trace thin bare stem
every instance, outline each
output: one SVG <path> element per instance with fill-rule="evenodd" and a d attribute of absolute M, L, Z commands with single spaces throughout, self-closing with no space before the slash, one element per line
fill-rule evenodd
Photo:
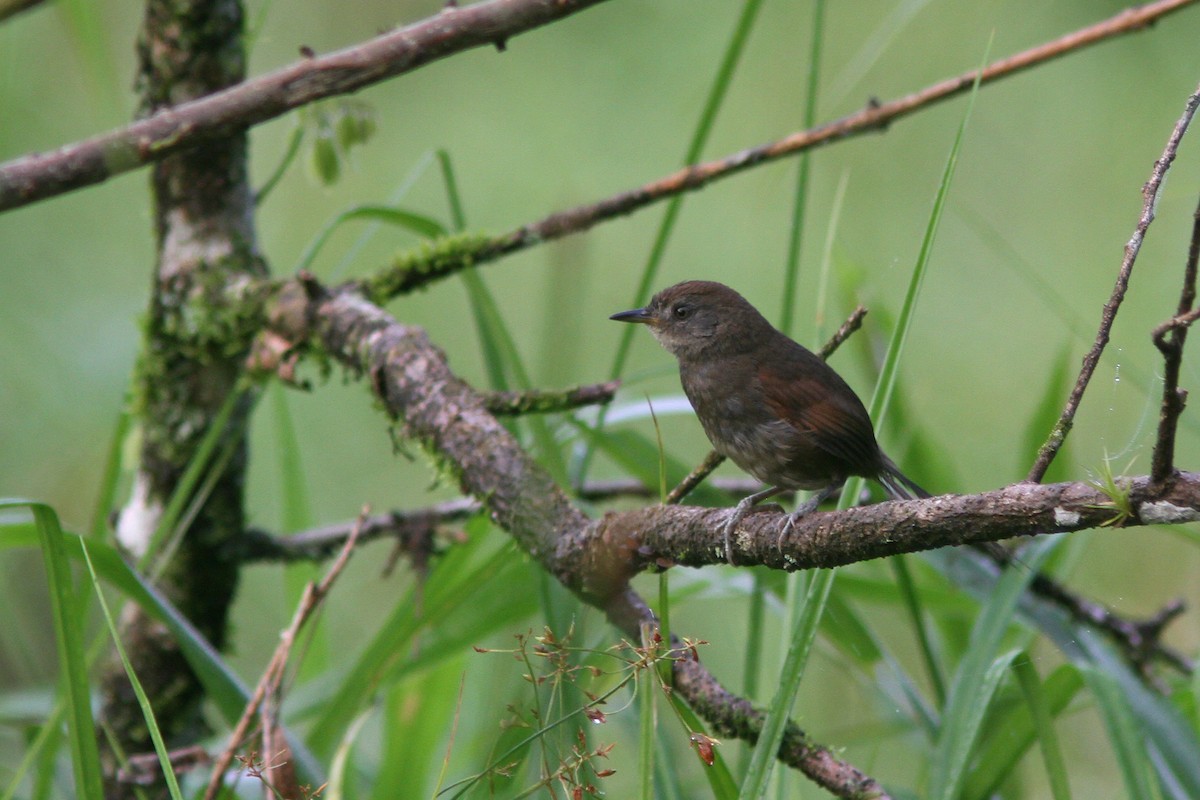
<path fill-rule="evenodd" d="M 1200 102 L 1200 88 L 1188 98 L 1183 114 L 1174 127 L 1162 155 L 1155 163 L 1149 179 L 1142 188 L 1143 207 L 1132 237 L 1125 246 L 1124 255 L 1113 290 L 1102 311 L 1100 326 L 1095 341 L 1083 360 L 1082 368 L 1061 415 L 1039 453 L 1027 477 L 1028 481 L 1037 482 L 1041 481 L 1073 425 L 1073 420 L 1086 389 L 1108 342 L 1115 317 L 1125 296 L 1132 271 L 1147 230 L 1153 220 L 1163 181 L 1176 155 L 1179 144 L 1187 130 Z"/>
<path fill-rule="evenodd" d="M 1183 285 L 1175 316 L 1155 329 L 1153 333 L 1153 341 L 1164 357 L 1164 380 L 1160 419 L 1152 461 L 1151 476 L 1155 483 L 1161 485 L 1174 473 L 1174 452 L 1178 420 L 1186 404 L 1187 391 L 1178 386 L 1184 345 L 1188 328 L 1195 320 L 1199 312 L 1193 308 L 1196 294 L 1197 267 L 1200 260 L 1200 204 L 1198 204 L 1193 220 L 1193 228 L 1185 270 Z"/>
<path fill-rule="evenodd" d="M 205 800 L 214 800 L 221 788 L 224 774 L 231 764 L 235 754 L 245 739 L 251 724 L 267 697 L 278 689 L 293 645 L 300 630 L 320 605 L 347 564 L 369 512 L 365 507 L 350 534 L 347 538 L 338 557 L 319 584 L 308 583 L 289 626 L 281 635 L 280 642 L 273 655 L 225 748 L 215 763 L 211 778 L 204 796 Z"/>

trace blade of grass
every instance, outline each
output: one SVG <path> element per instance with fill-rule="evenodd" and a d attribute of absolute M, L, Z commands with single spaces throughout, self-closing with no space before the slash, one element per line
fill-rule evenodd
<path fill-rule="evenodd" d="M 1022 620 L 1048 637 L 1079 670 L 1093 669 L 1110 676 L 1116 683 L 1138 721 L 1142 737 L 1155 752 L 1152 767 L 1159 773 L 1162 784 L 1180 787 L 1178 797 L 1191 798 L 1200 797 L 1200 761 L 1194 755 L 1200 751 L 1200 739 L 1196 731 L 1169 699 L 1147 686 L 1140 674 L 1131 668 L 1126 658 L 1111 645 L 1105 635 L 1068 617 L 1058 606 L 1027 592 L 1019 608 Z M 938 550 L 927 553 L 926 558 L 965 590 L 978 598 L 986 599 L 997 585 L 993 564 L 981 554 L 959 550 Z M 1077 537 L 1069 537 L 1067 547 Z"/>
<path fill-rule="evenodd" d="M 1135 800 L 1155 800 L 1161 796 L 1153 776 L 1151 757 L 1147 750 L 1142 727 L 1132 711 L 1121 688 L 1113 677 L 1101 670 L 1086 667 L 1082 672 L 1091 693 L 1096 700 L 1112 746 L 1115 758 L 1125 785 L 1126 796 Z"/>
<path fill-rule="evenodd" d="M 689 166 L 697 162 L 711 134 L 717 114 L 724 100 L 758 13 L 762 5 L 762 0 L 747 0 L 743 5 L 732 35 L 723 55 L 684 158 L 684 164 Z M 679 193 L 668 201 L 633 299 L 634 304 L 641 303 L 648 295 L 656 277 L 685 197 Z M 631 325 L 621 334 L 610 372 L 610 379 L 619 379 L 623 374 L 635 331 Z M 589 444 L 580 462 L 577 478 L 579 484 L 584 484 L 595 449 Z M 596 430 L 603 429 L 606 414 L 602 407 L 597 415 Z"/>
<path fill-rule="evenodd" d="M 786 720 L 790 712 L 816 631 L 837 572 L 833 570 L 814 570 L 802 609 L 798 608 L 779 689 L 770 707 L 741 789 L 741 797 L 757 798 L 762 795 L 772 770 Z M 979 86 L 978 76 L 971 92 L 943 173 L 931 214 L 908 288 L 869 407 L 870 416 L 879 425 L 886 414 L 895 383 L 899 362 L 911 323 L 962 144 Z M 842 492 L 839 508 L 848 507 L 861 492 L 863 480 L 859 478 L 849 481 Z"/>
<path fill-rule="evenodd" d="M 1067 664 L 1059 667 L 1044 682 L 1038 681 L 1036 703 L 1043 707 L 1045 722 L 1035 721 L 1035 714 L 1041 715 L 1030 702 L 1010 707 L 1006 712 L 995 717 L 988 726 L 995 732 L 979 751 L 976 766 L 965 781 L 962 796 L 965 800 L 986 800 L 996 796 L 1001 784 L 1010 774 L 1026 753 L 1041 737 L 1044 760 L 1048 741 L 1054 740 L 1053 748 L 1057 749 L 1057 740 L 1053 728 L 1053 720 L 1065 711 L 1084 685 L 1081 673 L 1074 666 Z M 1060 768 L 1047 765 L 1050 775 L 1051 789 L 1056 799 L 1069 798 L 1069 793 L 1059 795 L 1054 775 Z M 1014 664 L 1014 670 L 1021 668 L 1024 659 L 1018 659 Z M 1066 773 L 1061 776 L 1062 788 L 1067 788 Z M 1049 728 L 1049 734 L 1045 733 L 1043 725 Z M 1031 663 L 1028 668 L 1033 671 Z"/>
<path fill-rule="evenodd" d="M 793 325 L 794 309 L 799 280 L 800 260 L 807 207 L 809 178 L 811 167 L 811 151 L 805 151 L 799 157 L 784 275 L 779 329 L 785 333 L 791 335 Z M 801 129 L 808 130 L 815 126 L 824 30 L 825 0 L 815 0 L 813 6 L 812 39 L 807 66 L 807 83 Z"/>
<path fill-rule="evenodd" d="M 89 528 L 90 536 L 95 539 L 102 540 L 108 535 L 110 510 L 117 506 L 116 497 L 117 488 L 121 473 L 123 448 L 131 426 L 132 417 L 128 410 L 129 398 L 126 396 L 113 429 L 94 508 Z"/>
<path fill-rule="evenodd" d="M 785 259 L 779 329 L 788 335 L 792 332 L 796 297 L 799 282 L 800 262 L 807 207 L 809 178 L 811 169 L 811 153 L 805 151 L 799 158 L 789 231 L 788 249 Z M 747 612 L 747 635 L 744 665 L 744 685 L 748 697 L 757 694 L 761 667 L 767 662 L 763 655 L 763 622 L 765 599 L 765 579 L 761 570 L 754 572 L 754 582 Z M 815 124 L 824 29 L 825 0 L 816 0 L 813 7 L 812 39 L 807 66 L 808 79 L 801 127 L 806 130 Z"/>
<path fill-rule="evenodd" d="M 946 700 L 945 680 L 942 673 L 942 668 L 936 656 L 926 622 L 922 601 L 904 556 L 902 555 L 888 559 L 904 602 L 904 606 L 916 635 L 920 652 L 936 701 L 937 709 L 944 707 Z"/>
<path fill-rule="evenodd" d="M 77 605 L 75 585 L 68 562 L 64 536 L 56 512 L 46 504 L 20 500 L 2 500 L 0 509 L 21 508 L 32 513 L 45 568 L 51 604 L 51 612 L 60 667 L 60 683 L 67 702 L 67 729 L 71 748 L 76 792 L 78 797 L 99 800 L 103 798 L 102 779 L 95 724 L 92 718 L 85 652 L 80 621 L 74 614 Z"/>
<path fill-rule="evenodd" d="M 467 290 L 491 388 L 499 390 L 508 390 L 513 383 L 519 390 L 526 391 L 534 387 L 515 342 L 495 300 L 483 277 L 477 270 L 467 269 L 459 273 Z M 522 420 L 518 426 L 527 425 L 536 444 L 543 464 L 557 481 L 565 484 L 567 477 L 566 463 L 546 420 L 542 415 L 535 415 Z M 459 233 L 465 230 L 466 220 L 451 158 L 445 150 L 438 150 L 437 155 L 450 212 L 454 232 Z"/>
<path fill-rule="evenodd" d="M 1040 747 L 1049 783 L 1054 800 L 1070 800 L 1068 773 L 1053 723 L 1054 709 L 1028 654 L 1014 662 L 1013 668 L 1029 711 Z M 1075 677 L 1078 685 L 1078 672 L 1072 670 L 1071 675 Z M 1058 705 L 1059 710 L 1064 706 Z M 1066 697 L 1073 696 L 1073 692 Z"/>
<path fill-rule="evenodd" d="M 144 571 L 167 541 L 182 534 L 183 530 L 179 525 L 198 487 L 205 478 L 211 463 L 226 436 L 233 438 L 241 435 L 241 431 L 229 431 L 229 424 L 233 414 L 239 403 L 249 398 L 254 390 L 243 383 L 228 394 L 198 445 L 164 509 L 162 516 L 145 549 L 138 557 L 138 568 Z"/>
<path fill-rule="evenodd" d="M 1003 672 L 1017 655 L 1016 650 L 997 657 L 1002 640 L 1015 617 L 1017 606 L 1029 583 L 1060 540 L 1047 537 L 1032 542 L 1021 550 L 1020 564 L 1005 570 L 989 595 L 974 624 L 965 657 L 954 674 L 943 716 L 941 728 L 932 756 L 929 797 L 933 800 L 951 800 L 958 796 L 982 721 Z"/>
<path fill-rule="evenodd" d="M 277 458 L 280 487 L 280 511 L 281 531 L 296 532 L 310 528 L 314 523 L 311 507 L 309 488 L 305 479 L 300 443 L 287 392 L 282 383 L 274 381 L 267 390 L 271 394 L 275 437 L 273 452 Z M 296 679 L 303 682 L 323 674 L 329 666 L 330 656 L 327 615 L 315 615 L 305 630 L 306 643 L 303 649 L 305 656 L 299 661 Z M 286 608 L 296 608 L 307 584 L 321 580 L 320 570 L 316 564 L 296 561 L 285 565 L 283 571 Z"/>
<path fill-rule="evenodd" d="M 117 653 L 137 699 L 164 776 L 170 796 L 175 800 L 182 800 L 182 794 L 171 761 L 171 757 L 164 741 L 149 699 L 131 664 L 112 615 L 104 596 L 98 575 L 90 556 L 86 540 L 80 539 L 80 545 L 95 594 Z"/>
<path fill-rule="evenodd" d="M 442 224 L 427 216 L 395 206 L 364 204 L 349 209 L 339 214 L 324 225 L 299 257 L 294 272 L 310 269 L 313 261 L 335 231 L 344 223 L 355 220 L 373 220 L 409 230 L 422 238 L 433 239 L 446 235 L 446 229 Z"/>

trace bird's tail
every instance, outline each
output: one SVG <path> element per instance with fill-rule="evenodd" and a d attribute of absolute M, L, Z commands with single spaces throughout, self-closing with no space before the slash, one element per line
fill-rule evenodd
<path fill-rule="evenodd" d="M 902 473 L 895 463 L 884 455 L 883 462 L 883 468 L 880 472 L 877 479 L 891 499 L 904 500 L 927 498 L 933 496 Z"/>

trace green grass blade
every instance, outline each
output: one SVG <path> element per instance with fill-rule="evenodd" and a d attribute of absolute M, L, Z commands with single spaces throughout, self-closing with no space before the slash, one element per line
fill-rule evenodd
<path fill-rule="evenodd" d="M 306 128 L 298 123 L 290 133 L 285 151 L 279 163 L 255 194 L 255 206 L 260 208 L 293 163 L 300 150 Z"/>
<path fill-rule="evenodd" d="M 812 578 L 803 609 L 797 616 L 778 692 L 770 708 L 741 791 L 742 797 L 757 798 L 765 789 L 787 716 L 791 707 L 827 598 L 837 574 L 837 570 L 817 570 Z M 885 415 L 895 384 L 899 363 L 929 260 L 979 85 L 977 78 L 971 93 L 946 164 L 906 294 L 868 410 L 877 425 Z M 843 489 L 840 507 L 847 506 L 861 493 L 863 479 L 854 479 Z"/>
<path fill-rule="evenodd" d="M 905 556 L 901 555 L 888 559 L 904 602 L 904 606 L 916 635 L 922 659 L 939 708 L 944 707 L 946 700 L 946 688 L 941 666 L 935 654 L 920 594 L 911 575 Z"/>
<path fill-rule="evenodd" d="M 1015 616 L 1017 605 L 1031 580 L 1060 540 L 1044 538 L 1032 542 L 1021 551 L 1020 564 L 1005 570 L 989 595 L 974 624 L 966 653 L 953 678 L 932 760 L 929 797 L 935 800 L 952 800 L 957 797 L 979 732 L 979 728 L 1002 673 L 1015 656 L 1015 651 L 997 657 L 1002 640 Z"/>
<path fill-rule="evenodd" d="M 514 387 L 523 391 L 532 390 L 533 384 L 513 337 L 493 296 L 481 274 L 476 269 L 467 269 L 459 273 L 467 291 L 491 387 L 498 390 L 507 390 Z M 542 463 L 558 482 L 565 483 L 567 478 L 566 464 L 547 421 L 542 415 L 535 415 L 521 421 L 518 426 L 527 425 L 537 446 Z M 447 152 L 439 150 L 437 154 L 455 233 L 462 232 L 467 224 L 452 162 Z"/>
<path fill-rule="evenodd" d="M 97 745 L 96 728 L 92 717 L 86 658 L 80 619 L 75 614 L 78 604 L 62 530 L 56 512 L 45 504 L 19 500 L 2 500 L 0 508 L 23 508 L 31 511 L 46 571 L 57 650 L 61 667 L 60 683 L 67 702 L 66 710 L 68 735 L 71 747 L 77 797 L 103 800 L 102 775 Z"/>
<path fill-rule="evenodd" d="M 164 741 L 149 699 L 132 666 L 120 637 L 115 621 L 104 597 L 99 578 L 89 554 L 86 540 L 80 539 L 80 545 L 96 597 L 118 655 L 135 694 L 166 781 L 170 796 L 176 800 L 182 800 L 182 794 L 171 761 L 170 755 Z"/>
<path fill-rule="evenodd" d="M 395 206 L 364 204 L 344 211 L 325 224 L 301 255 L 295 268 L 296 272 L 310 268 L 317 255 L 335 231 L 346 222 L 356 220 L 370 220 L 384 223 L 406 229 L 424 238 L 433 239 L 446 235 L 446 229 L 442 224 L 427 216 Z"/>
<path fill-rule="evenodd" d="M 89 529 L 91 538 L 99 540 L 107 536 L 109 528 L 108 520 L 111 510 L 117 506 L 116 494 L 122 468 L 122 457 L 125 441 L 131 427 L 132 417 L 128 410 L 128 398 L 119 414 L 113 429 Z"/>
<path fill-rule="evenodd" d="M 1028 654 L 1014 662 L 1013 668 L 1030 713 L 1040 746 L 1048 780 L 1054 800 L 1070 800 L 1068 773 L 1053 723 L 1054 709 Z M 1078 676 L 1077 672 L 1072 671 L 1073 675 Z"/>
<path fill-rule="evenodd" d="M 639 784 L 639 796 L 644 800 L 654 800 L 655 749 L 657 724 L 656 717 L 656 703 L 658 687 L 656 678 L 647 672 L 642 675 L 638 684 L 639 716 L 639 754 L 638 758 Z"/>
<path fill-rule="evenodd" d="M 967 800 L 985 800 L 996 796 L 1002 783 L 1012 772 L 1031 747 L 1040 741 L 1054 799 L 1063 800 L 1070 797 L 1065 770 L 1061 765 L 1061 755 L 1053 755 L 1058 751 L 1057 738 L 1052 721 L 1065 711 L 1084 685 L 1080 671 L 1071 665 L 1060 666 L 1044 682 L 1038 681 L 1032 665 L 1021 658 L 1014 662 L 1014 669 L 1022 685 L 1026 703 L 1012 706 L 992 720 L 989 727 L 996 732 L 980 749 L 977 756 L 977 766 L 966 779 L 961 796 Z M 1036 692 L 1031 693 L 1023 687 L 1028 678 L 1020 676 L 1022 671 L 1030 671 L 1037 684 Z"/>
<path fill-rule="evenodd" d="M 787 254 L 785 260 L 784 281 L 779 329 L 785 333 L 792 335 L 795 302 L 799 281 L 800 261 L 807 206 L 809 177 L 811 168 L 811 152 L 806 150 L 799 157 Z M 824 32 L 825 0 L 815 0 L 813 5 L 812 44 L 809 54 L 807 73 L 808 77 L 801 128 L 809 129 L 815 125 Z"/>
<path fill-rule="evenodd" d="M 765 791 L 791 710 L 825 606 L 826 600 L 834 582 L 835 570 L 814 570 L 808 575 L 810 582 L 804 600 L 803 610 L 795 616 L 795 623 L 789 639 L 790 644 L 779 679 L 780 686 L 770 706 L 740 789 L 739 798 L 760 798 Z"/>
<path fill-rule="evenodd" d="M 281 382 L 273 382 L 267 390 L 271 396 L 275 437 L 275 441 L 271 451 L 277 458 L 280 486 L 279 494 L 281 530 L 290 533 L 305 530 L 314 524 L 309 487 L 305 478 L 300 442 L 288 397 L 288 391 Z M 326 615 L 318 615 L 309 625 L 305 657 L 298 666 L 297 679 L 302 682 L 321 674 L 329 667 L 330 653 Z M 283 567 L 286 607 L 296 607 L 308 583 L 321 580 L 320 571 L 316 563 L 292 562 Z"/>
<path fill-rule="evenodd" d="M 1127 797 L 1133 800 L 1157 800 L 1161 795 L 1155 782 L 1149 754 L 1146 748 L 1145 734 L 1116 679 L 1102 670 L 1088 668 L 1083 670 L 1083 676 L 1098 706 L 1114 751 L 1115 758 L 1124 782 Z"/>
<path fill-rule="evenodd" d="M 1068 617 L 1060 607 L 1027 593 L 1019 608 L 1022 620 L 1048 637 L 1081 672 L 1088 669 L 1100 671 L 1114 680 L 1139 723 L 1142 739 L 1156 752 L 1152 766 L 1159 774 L 1162 785 L 1180 787 L 1176 797 L 1190 798 L 1200 797 L 1200 760 L 1194 755 L 1200 751 L 1200 739 L 1196 730 L 1170 700 L 1147 686 L 1141 675 L 1131 669 L 1127 661 L 1101 633 Z M 928 552 L 925 557 L 959 585 L 977 597 L 985 600 L 994 590 L 997 583 L 993 565 L 984 556 L 960 550 L 950 552 L 942 550 Z M 1075 537 L 1057 537 L 1067 539 L 1068 548 Z"/>
<path fill-rule="evenodd" d="M 717 114 L 724 100 L 758 13 L 762 5 L 762 0 L 746 0 L 732 35 L 724 53 L 684 158 L 684 163 L 689 166 L 697 162 L 711 134 Z M 671 235 L 685 198 L 684 194 L 677 194 L 669 200 L 654 240 L 633 299 L 634 304 L 643 302 L 650 292 L 656 278 Z M 611 380 L 622 377 L 637 325 L 628 327 L 621 334 L 610 372 Z M 587 447 L 577 476 L 580 483 L 584 482 L 594 451 L 593 447 Z M 602 407 L 597 417 L 596 429 L 603 428 L 606 412 Z"/>
<path fill-rule="evenodd" d="M 179 525 L 206 475 L 214 478 L 208 470 L 227 435 L 231 441 L 242 435 L 242 431 L 229 430 L 231 417 L 238 406 L 254 390 L 240 387 L 229 392 L 201 440 L 168 501 L 158 524 L 145 551 L 139 558 L 138 567 L 144 571 L 168 541 L 181 536 L 185 529 Z"/>

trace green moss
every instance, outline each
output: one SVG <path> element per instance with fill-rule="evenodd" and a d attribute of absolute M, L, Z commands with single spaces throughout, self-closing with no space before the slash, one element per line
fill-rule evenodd
<path fill-rule="evenodd" d="M 443 237 L 423 243 L 417 247 L 399 254 L 389 267 L 364 280 L 361 285 L 364 295 L 373 303 L 382 304 L 393 297 L 420 287 L 434 280 L 473 266 L 481 254 L 494 247 L 493 238 L 481 233 L 463 233 Z"/>

